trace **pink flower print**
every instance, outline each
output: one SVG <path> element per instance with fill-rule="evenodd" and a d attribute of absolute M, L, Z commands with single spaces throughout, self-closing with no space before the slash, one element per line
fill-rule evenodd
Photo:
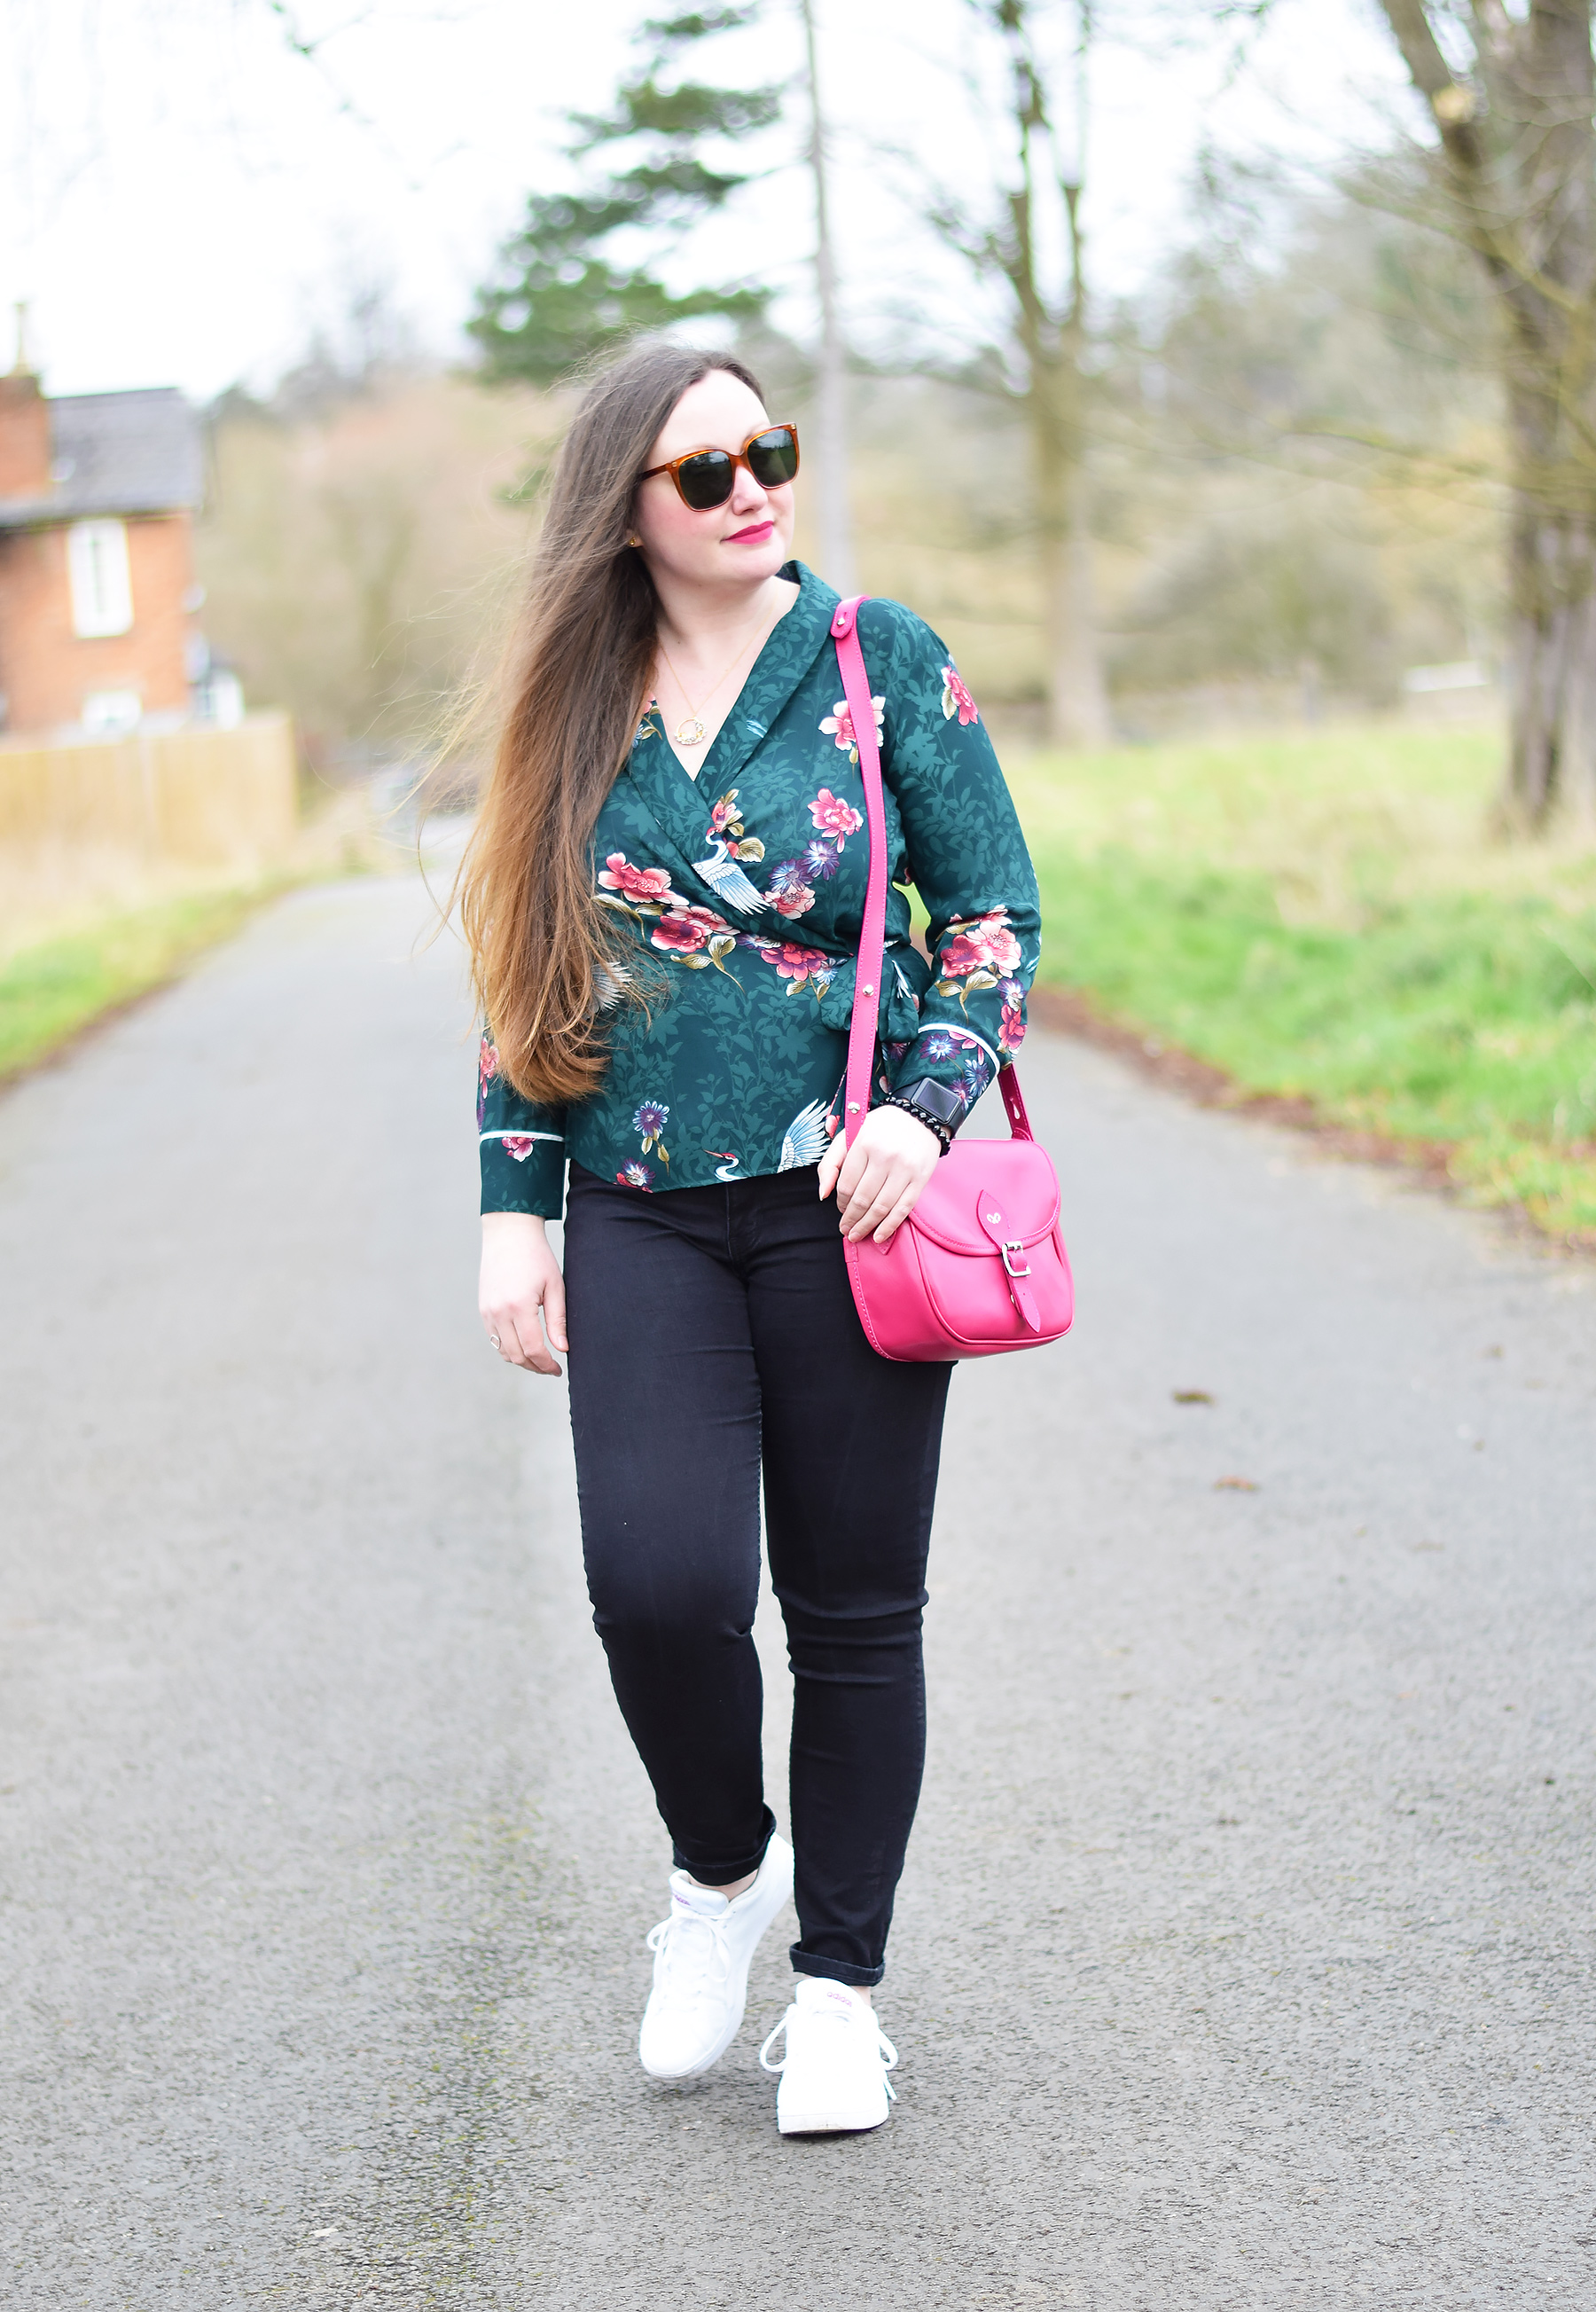
<path fill-rule="evenodd" d="M 849 753 L 851 760 L 858 761 L 857 740 L 847 700 L 837 701 L 831 715 L 822 719 L 818 727 L 824 734 L 833 736 L 837 748 Z M 883 735 L 885 696 L 872 696 L 871 704 L 876 725 L 876 734 L 878 744 Z"/>
<path fill-rule="evenodd" d="M 726 920 L 702 902 L 694 904 L 672 911 L 683 915 L 689 920 L 700 926 L 711 936 L 720 934 L 735 936 Z"/>
<path fill-rule="evenodd" d="M 946 719 L 951 719 L 956 714 L 961 727 L 980 722 L 979 712 L 968 689 L 950 662 L 940 670 L 943 679 L 942 710 Z"/>
<path fill-rule="evenodd" d="M 835 963 L 822 951 L 810 950 L 791 941 L 778 944 L 772 943 L 763 950 L 765 960 L 773 964 L 779 976 L 792 981 L 795 988 L 813 981 L 817 989 L 828 985 L 835 971 Z"/>
<path fill-rule="evenodd" d="M 605 869 L 598 873 L 597 880 L 602 887 L 620 893 L 633 904 L 669 905 L 675 897 L 671 890 L 668 871 L 658 868 L 641 868 L 629 863 L 622 852 L 608 855 Z"/>
<path fill-rule="evenodd" d="M 501 1143 L 503 1149 L 518 1162 L 524 1162 L 531 1152 L 536 1143 L 535 1135 L 504 1135 Z"/>
<path fill-rule="evenodd" d="M 1020 960 L 1019 942 L 1008 925 L 1007 909 L 1000 907 L 953 927 L 954 936 L 944 941 L 938 959 L 943 975 L 953 978 L 981 968 L 1003 977 L 1017 969 Z"/>
<path fill-rule="evenodd" d="M 499 1070 L 499 1055 L 490 1035 L 484 1032 L 481 1038 L 479 1052 L 479 1083 L 476 1108 L 477 1125 L 480 1131 L 484 1118 L 488 1084 L 497 1076 Z"/>
<path fill-rule="evenodd" d="M 945 941 L 938 952 L 938 960 L 943 975 L 947 977 L 961 976 L 981 968 L 986 959 L 982 949 L 963 933 Z"/>
<path fill-rule="evenodd" d="M 663 950 L 679 954 L 693 954 L 703 946 L 710 935 L 710 927 L 693 919 L 694 913 L 704 914 L 707 910 L 680 910 L 663 915 L 655 924 L 651 933 L 651 943 Z"/>
<path fill-rule="evenodd" d="M 625 1185 L 647 1192 L 652 1190 L 653 1172 L 650 1166 L 635 1160 L 625 1164 L 615 1177 L 617 1185 Z"/>
<path fill-rule="evenodd" d="M 1007 909 L 999 908 L 982 915 L 978 926 L 965 926 L 967 933 L 983 946 L 989 967 L 1000 975 L 1012 974 L 1020 964 L 1020 944 L 1008 924 Z"/>
<path fill-rule="evenodd" d="M 1018 981 L 1011 978 L 1004 981 L 1001 986 L 1002 1005 L 998 1042 L 1000 1052 L 1008 1053 L 1017 1050 L 1025 1037 L 1026 1025 L 1023 1014 L 1024 992 Z"/>
<path fill-rule="evenodd" d="M 861 815 L 845 801 L 833 794 L 829 788 L 822 788 L 818 795 L 808 806 L 815 827 L 833 837 L 838 851 L 842 851 L 846 837 L 858 832 L 864 823 Z M 850 722 L 849 737 L 851 743 L 851 726 Z"/>
<path fill-rule="evenodd" d="M 737 791 L 734 789 L 714 802 L 711 812 L 709 832 L 711 836 L 720 835 L 740 816 L 737 809 Z"/>
<path fill-rule="evenodd" d="M 735 936 L 726 920 L 706 906 L 681 904 L 661 916 L 651 933 L 651 943 L 664 950 L 689 956 L 716 939 L 732 940 Z"/>

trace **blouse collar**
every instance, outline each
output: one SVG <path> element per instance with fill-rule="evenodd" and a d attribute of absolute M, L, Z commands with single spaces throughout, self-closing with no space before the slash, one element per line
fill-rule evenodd
<path fill-rule="evenodd" d="M 694 779 L 689 777 L 666 740 L 658 711 L 650 711 L 632 748 L 628 767 L 657 819 L 663 819 L 690 862 L 702 856 L 711 806 L 737 779 L 824 647 L 829 645 L 830 626 L 840 595 L 800 562 L 792 559 L 778 574 L 798 583 L 798 598 L 772 630 Z"/>

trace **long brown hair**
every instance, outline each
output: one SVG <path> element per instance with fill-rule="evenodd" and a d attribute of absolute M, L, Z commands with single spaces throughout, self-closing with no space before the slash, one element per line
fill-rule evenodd
<path fill-rule="evenodd" d="M 722 353 L 651 344 L 633 348 L 597 378 L 583 397 L 554 467 L 544 524 L 503 669 L 499 733 L 477 821 L 456 882 L 475 984 L 509 1083 L 524 1097 L 555 1103 L 581 1099 L 597 1087 L 606 1057 L 596 1028 L 602 1002 L 641 997 L 636 974 L 619 970 L 622 938 L 595 900 L 591 841 L 598 812 L 626 757 L 643 707 L 656 640 L 657 594 L 640 553 L 626 545 L 636 489 L 650 448 L 683 393 L 712 372 L 728 371 L 763 399 L 760 384 L 742 363 Z"/>

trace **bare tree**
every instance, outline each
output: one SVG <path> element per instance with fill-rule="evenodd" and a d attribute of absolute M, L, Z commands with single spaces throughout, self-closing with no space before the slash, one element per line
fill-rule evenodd
<path fill-rule="evenodd" d="M 1533 0 L 1512 13 L 1503 0 L 1381 0 L 1414 85 L 1426 101 L 1442 147 L 1447 195 L 1458 229 L 1484 269 L 1499 318 L 1498 360 L 1506 404 L 1512 502 L 1508 545 L 1509 660 L 1513 740 L 1503 807 L 1509 824 L 1539 828 L 1559 806 L 1596 821 L 1596 74 L 1592 74 L 1592 0 Z"/>
<path fill-rule="evenodd" d="M 852 524 L 850 507 L 845 346 L 841 326 L 829 206 L 827 134 L 819 86 L 815 0 L 800 0 L 810 109 L 808 159 L 813 182 L 816 229 L 815 267 L 821 328 L 816 386 L 818 507 L 821 565 L 827 580 L 847 596 L 853 589 Z"/>
<path fill-rule="evenodd" d="M 1039 0 L 969 0 L 973 12 L 1001 46 L 1007 82 L 1006 118 L 1012 167 L 988 215 L 973 215 L 966 203 L 944 196 L 933 205 L 933 223 L 981 277 L 1005 285 L 1012 334 L 995 374 L 1020 407 L 1030 444 L 1034 527 L 1043 582 L 1050 737 L 1067 746 L 1103 744 L 1111 731 L 1093 600 L 1087 446 L 1087 301 L 1080 211 L 1083 190 L 1086 63 L 1093 31 L 1092 0 L 1077 0 L 1072 135 L 1058 136 L 1049 85 L 1032 33 Z M 1043 249 L 1053 236 L 1063 250 L 1061 277 L 1050 281 Z M 1048 235 L 1049 202 L 1057 204 L 1058 235 Z"/>

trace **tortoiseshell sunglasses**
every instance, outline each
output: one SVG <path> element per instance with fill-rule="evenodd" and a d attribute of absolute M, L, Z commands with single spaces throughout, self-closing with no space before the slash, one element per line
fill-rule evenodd
<path fill-rule="evenodd" d="M 709 510 L 724 504 L 733 493 L 737 468 L 744 466 L 759 486 L 769 491 L 791 481 L 798 471 L 799 453 L 797 427 L 789 423 L 766 426 L 749 435 L 737 454 L 717 448 L 693 451 L 645 472 L 641 480 L 668 473 L 684 504 L 694 510 Z"/>

